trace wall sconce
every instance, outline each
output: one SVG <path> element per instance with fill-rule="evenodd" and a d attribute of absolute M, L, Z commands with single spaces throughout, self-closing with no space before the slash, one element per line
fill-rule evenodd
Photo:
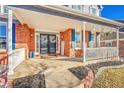
<path fill-rule="evenodd" d="M 64 36 L 62 34 L 62 40 L 64 40 Z"/>
<path fill-rule="evenodd" d="M 30 34 L 31 37 L 33 37 L 33 34 Z"/>

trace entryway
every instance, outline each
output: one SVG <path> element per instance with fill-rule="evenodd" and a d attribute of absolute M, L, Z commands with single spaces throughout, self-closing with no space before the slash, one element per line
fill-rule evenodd
<path fill-rule="evenodd" d="M 48 34 L 39 34 L 37 36 L 36 34 L 36 39 L 37 45 L 36 43 L 37 48 L 36 46 L 37 49 L 35 50 L 41 54 L 55 54 L 56 52 L 56 35 Z"/>

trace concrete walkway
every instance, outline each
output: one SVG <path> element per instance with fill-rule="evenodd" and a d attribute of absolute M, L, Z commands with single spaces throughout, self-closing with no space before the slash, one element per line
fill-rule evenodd
<path fill-rule="evenodd" d="M 80 84 L 80 80 L 69 71 L 68 68 L 77 67 L 77 66 L 81 66 L 84 64 L 81 62 L 77 62 L 65 61 L 53 59 L 30 59 L 26 61 L 21 64 L 14 70 L 14 74 L 10 76 L 9 75 L 10 79 L 15 79 L 23 77 L 28 77 L 26 76 L 34 75 L 39 73 L 40 74 L 44 74 L 45 76 L 45 83 L 47 88 L 54 88 L 58 87 L 56 88 L 69 87 L 74 87 Z"/>

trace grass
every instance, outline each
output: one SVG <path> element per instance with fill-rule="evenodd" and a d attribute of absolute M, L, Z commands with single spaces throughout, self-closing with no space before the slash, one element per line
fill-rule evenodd
<path fill-rule="evenodd" d="M 98 77 L 94 83 L 93 87 L 102 88 L 124 88 L 124 67 L 122 68 L 113 68 L 104 70 L 99 77 Z"/>

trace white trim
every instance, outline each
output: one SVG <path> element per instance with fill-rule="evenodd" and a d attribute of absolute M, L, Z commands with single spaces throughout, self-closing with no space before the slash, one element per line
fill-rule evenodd
<path fill-rule="evenodd" d="M 110 24 L 118 26 L 124 26 L 124 24 L 119 22 L 118 22 L 108 19 L 94 15 L 91 14 L 78 11 L 64 6 L 57 6 L 48 5 L 44 6 L 41 7 L 44 7 L 49 8 L 61 11 L 66 12 L 72 14 L 74 14 L 78 16 L 83 16 L 88 18 L 91 19 L 98 21 L 104 22 Z"/>
<path fill-rule="evenodd" d="M 112 41 L 116 41 L 118 39 L 114 39 L 110 40 L 101 40 L 100 42 Z"/>
<path fill-rule="evenodd" d="M 3 15 L 4 11 L 4 5 L 0 5 L 1 9 L 0 8 L 0 13 L 2 13 Z"/>
<path fill-rule="evenodd" d="M 60 53 L 60 34 L 56 34 L 56 49 L 57 49 L 57 46 L 58 46 L 58 50 L 56 50 L 56 53 Z M 57 37 L 58 37 L 58 42 L 57 42 Z M 58 45 L 57 45 L 58 44 Z"/>
<path fill-rule="evenodd" d="M 120 40 L 124 40 L 124 38 L 122 39 L 118 39 Z"/>
<path fill-rule="evenodd" d="M 86 22 L 83 22 L 83 62 L 86 62 L 86 49 L 85 36 L 85 32 L 86 28 L 85 30 L 86 26 Z"/>
<path fill-rule="evenodd" d="M 112 41 L 116 41 L 118 39 L 113 39 L 111 40 L 102 40 L 99 42 L 105 42 L 108 41 L 106 42 Z M 120 39 L 118 40 L 124 40 L 124 38 Z"/>
<path fill-rule="evenodd" d="M 117 30 L 117 35 L 116 33 L 117 37 L 117 52 L 118 62 L 119 60 L 119 27 Z"/>
<path fill-rule="evenodd" d="M 99 42 L 99 47 L 101 47 L 100 43 L 101 41 L 101 33 L 100 31 Z"/>
<path fill-rule="evenodd" d="M 37 43 L 36 36 L 39 35 L 40 37 L 40 33 L 35 32 L 35 52 L 37 53 L 36 49 L 37 51 Z M 40 39 L 39 41 L 39 49 L 40 47 Z M 40 54 L 40 48 L 38 53 Z"/>
<path fill-rule="evenodd" d="M 55 33 L 56 34 L 61 32 L 62 31 L 52 30 L 40 29 L 35 29 L 36 32 L 41 33 L 46 33 L 44 32 L 48 33 L 52 34 L 50 33 Z"/>
<path fill-rule="evenodd" d="M 123 33 L 124 35 L 124 32 L 120 32 L 118 33 Z"/>

